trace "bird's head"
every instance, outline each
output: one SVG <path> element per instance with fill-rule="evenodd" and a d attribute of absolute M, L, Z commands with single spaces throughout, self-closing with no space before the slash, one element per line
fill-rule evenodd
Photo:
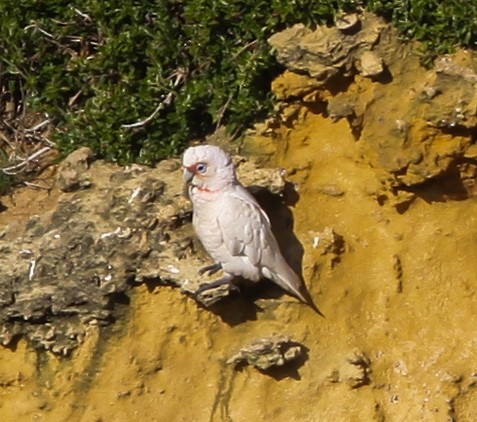
<path fill-rule="evenodd" d="M 188 148 L 183 155 L 183 172 L 184 181 L 189 184 L 198 188 L 200 191 L 211 192 L 219 191 L 228 185 L 232 184 L 236 181 L 235 168 L 231 156 L 219 147 L 210 145 L 201 145 Z"/>

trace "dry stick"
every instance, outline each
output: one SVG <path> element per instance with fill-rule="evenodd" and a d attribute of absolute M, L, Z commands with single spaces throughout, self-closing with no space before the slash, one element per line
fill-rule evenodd
<path fill-rule="evenodd" d="M 150 116 L 143 120 L 135 123 L 129 124 L 122 124 L 121 127 L 124 128 L 135 128 L 144 126 L 152 120 L 153 120 L 158 113 L 163 109 L 165 105 L 169 105 L 171 101 L 173 93 L 171 92 L 170 92 L 165 99 L 165 100 L 160 103 Z"/>
<path fill-rule="evenodd" d="M 217 131 L 221 124 L 225 113 L 233 97 L 232 93 L 231 93 L 228 98 L 226 102 L 221 108 L 217 122 L 215 130 Z"/>
<path fill-rule="evenodd" d="M 72 9 L 80 16 L 84 19 L 90 22 L 92 22 L 92 18 L 87 14 L 83 12 L 76 8 Z"/>
<path fill-rule="evenodd" d="M 13 146 L 10 141 L 3 133 L 3 132 L 0 131 L 0 137 L 12 150 L 13 148 Z"/>
<path fill-rule="evenodd" d="M 221 123 L 225 113 L 233 98 L 233 93 L 231 93 L 228 98 L 228 99 L 224 105 L 222 107 L 219 114 L 219 118 L 216 125 L 216 130 L 215 128 L 216 132 L 220 126 Z M 243 81 L 239 86 L 238 90 L 240 91 L 241 90 L 243 86 Z"/>
<path fill-rule="evenodd" d="M 256 43 L 257 45 L 258 40 L 253 40 L 245 45 L 232 57 L 232 61 L 236 59 L 239 56 L 245 51 L 249 49 L 251 47 L 255 47 Z"/>
<path fill-rule="evenodd" d="M 21 182 L 28 187 L 29 187 L 33 189 L 40 190 L 45 190 L 49 191 L 53 188 L 47 186 L 43 186 L 29 182 L 25 181 Z"/>
<path fill-rule="evenodd" d="M 216 125 L 216 130 L 215 128 L 216 132 L 220 126 L 221 123 L 225 113 L 232 100 L 233 96 L 232 92 L 228 98 L 226 102 L 222 107 L 219 114 L 219 118 Z M 232 58 L 232 60 L 234 60 L 244 52 L 250 48 L 255 46 L 259 40 L 255 40 L 248 43 L 239 50 Z M 239 92 L 242 87 L 243 82 L 239 87 Z"/>
<path fill-rule="evenodd" d="M 44 143 L 53 148 L 53 149 L 57 149 L 57 147 L 55 143 L 49 140 L 49 139 L 42 135 L 36 134 L 30 134 L 26 133 L 25 136 L 25 138 L 29 141 L 34 141 Z"/>
<path fill-rule="evenodd" d="M 170 105 L 174 94 L 172 90 L 166 97 L 156 108 L 150 116 L 141 121 L 135 123 L 129 124 L 122 124 L 120 128 L 133 128 L 142 127 L 146 125 L 155 118 L 158 113 L 166 106 Z M 176 87 L 185 76 L 179 71 L 175 74 L 176 78 L 172 87 Z"/>
<path fill-rule="evenodd" d="M 39 130 L 50 123 L 50 120 L 48 119 L 30 128 L 26 128 L 25 131 L 26 132 L 34 132 Z"/>
<path fill-rule="evenodd" d="M 31 155 L 21 162 L 13 166 L 8 167 L 4 168 L 0 168 L 0 170 L 4 172 L 5 174 L 12 175 L 16 174 L 22 171 L 27 164 L 32 161 L 49 151 L 51 150 L 51 147 L 43 147 L 43 148 L 37 151 Z"/>
<path fill-rule="evenodd" d="M 79 91 L 68 100 L 68 106 L 71 107 L 74 105 L 82 93 L 83 92 L 83 88 L 82 87 Z"/>
<path fill-rule="evenodd" d="M 72 50 L 67 46 L 57 41 L 58 37 L 56 37 L 40 27 L 35 21 L 33 24 L 29 25 L 24 28 L 24 31 L 29 30 L 33 28 L 34 31 L 38 31 L 42 34 L 45 35 L 47 41 L 56 46 L 68 52 Z"/>
<path fill-rule="evenodd" d="M 54 39 L 54 36 L 43 29 L 35 22 L 29 25 L 24 28 L 24 31 L 32 29 L 37 30 L 43 34 L 47 37 L 51 39 Z"/>
<path fill-rule="evenodd" d="M 40 140 L 48 145 L 54 149 L 57 149 L 57 145 L 53 142 L 51 141 L 46 137 L 42 135 L 40 136 Z"/>

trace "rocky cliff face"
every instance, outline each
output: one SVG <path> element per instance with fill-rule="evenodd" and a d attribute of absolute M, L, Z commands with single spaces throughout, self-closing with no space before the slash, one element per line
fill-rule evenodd
<path fill-rule="evenodd" d="M 269 39 L 287 71 L 272 84 L 278 100 L 277 117 L 257 126 L 242 144 L 247 159 L 236 157 L 241 181 L 250 186 L 269 213 L 283 251 L 295 268 L 301 268 L 309 289 L 324 318 L 267 283 L 235 293 L 220 290 L 205 298 L 192 295 L 204 278 L 196 270 L 209 262 L 194 239 L 190 223 L 190 206 L 182 191 L 179 161 L 167 160 L 154 169 L 136 166 L 122 168 L 94 160 L 87 149 L 77 151 L 61 164 L 50 181 L 50 192 L 22 189 L 2 199 L 0 249 L 0 341 L 0 403 L 4 420 L 148 420 L 155 421 L 331 420 L 428 421 L 471 420 L 477 403 L 476 376 L 476 210 L 475 191 L 477 103 L 477 61 L 469 51 L 440 59 L 433 70 L 422 69 L 412 47 L 400 44 L 393 29 L 375 17 L 366 14 L 342 17 L 335 27 L 323 27 L 313 31 L 297 25 Z"/>
<path fill-rule="evenodd" d="M 334 121 L 346 118 L 356 140 L 360 141 L 364 161 L 382 173 L 381 179 L 387 191 L 391 190 L 395 194 L 401 191 L 412 192 L 431 181 L 457 179 L 463 184 L 463 191 L 457 192 L 452 186 L 448 195 L 461 197 L 473 193 L 475 173 L 475 147 L 473 143 L 477 124 L 477 65 L 471 51 L 437 59 L 433 70 L 426 70 L 418 65 L 418 58 L 413 52 L 412 47 L 400 44 L 392 28 L 373 16 L 366 14 L 361 16 L 352 15 L 346 19 L 355 25 L 345 27 L 319 28 L 314 32 L 299 24 L 270 38 L 271 45 L 276 49 L 279 60 L 290 70 L 275 81 L 274 89 L 281 102 L 280 106 L 289 110 L 285 115 L 290 117 L 290 105 L 306 105 L 308 109 L 321 106 L 324 115 Z"/>

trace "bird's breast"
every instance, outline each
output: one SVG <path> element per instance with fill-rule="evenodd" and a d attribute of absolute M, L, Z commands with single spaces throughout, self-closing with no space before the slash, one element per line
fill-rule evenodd
<path fill-rule="evenodd" d="M 220 212 L 220 208 L 216 202 L 199 199 L 198 203 L 193 201 L 193 225 L 196 233 L 207 252 L 213 256 L 215 251 L 223 245 L 223 240 L 221 231 L 218 222 L 218 213 Z"/>

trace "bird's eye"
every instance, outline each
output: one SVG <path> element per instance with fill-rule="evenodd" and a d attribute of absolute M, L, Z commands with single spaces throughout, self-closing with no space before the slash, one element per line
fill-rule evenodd
<path fill-rule="evenodd" d="M 206 172 L 207 170 L 207 165 L 203 163 L 198 163 L 200 164 L 197 164 L 196 168 L 197 172 L 201 173 L 202 174 Z"/>

